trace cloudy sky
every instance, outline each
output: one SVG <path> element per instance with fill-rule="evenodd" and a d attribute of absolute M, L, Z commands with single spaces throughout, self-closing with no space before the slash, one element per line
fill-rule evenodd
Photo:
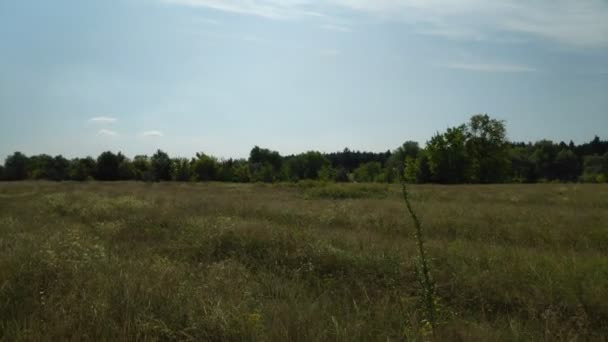
<path fill-rule="evenodd" d="M 0 158 L 14 151 L 72 156 L 96 155 L 104 150 L 120 150 L 131 156 L 161 148 L 173 155 L 190 156 L 199 150 L 222 157 L 244 157 L 254 144 L 272 148 L 286 154 L 308 150 L 335 151 L 346 147 L 377 151 L 391 149 L 410 139 L 424 143 L 433 133 L 466 121 L 474 113 L 486 113 L 506 121 L 511 140 L 542 139 L 588 141 L 596 134 L 608 139 L 608 0 L 120 0 L 4 0 L 0 2 Z"/>

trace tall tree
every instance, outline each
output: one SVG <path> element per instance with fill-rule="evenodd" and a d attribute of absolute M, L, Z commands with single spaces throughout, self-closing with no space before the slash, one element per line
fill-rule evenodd
<path fill-rule="evenodd" d="M 219 167 L 218 162 L 215 158 L 207 155 L 201 152 L 196 154 L 196 158 L 193 162 L 193 173 L 195 176 L 197 181 L 210 181 L 215 180 L 218 172 Z"/>
<path fill-rule="evenodd" d="M 467 156 L 469 160 L 469 180 L 473 182 L 488 183 L 495 183 L 505 181 L 509 172 L 508 145 L 506 138 L 506 129 L 503 121 L 492 119 L 486 114 L 480 114 L 472 116 L 466 128 L 466 140 Z"/>
<path fill-rule="evenodd" d="M 532 159 L 533 148 L 530 146 L 523 145 L 525 146 L 512 146 L 509 151 L 509 156 L 511 167 L 511 176 L 510 180 L 514 182 L 527 183 L 535 182 L 538 177 L 536 172 L 535 163 Z"/>
<path fill-rule="evenodd" d="M 171 176 L 173 180 L 181 182 L 185 182 L 190 181 L 192 177 L 191 172 L 191 164 L 189 160 L 185 158 L 175 158 L 172 163 Z"/>
<path fill-rule="evenodd" d="M 557 154 L 555 158 L 554 165 L 556 175 L 557 179 L 564 181 L 576 181 L 580 173 L 581 166 L 579 162 L 578 158 L 575 153 L 571 150 L 566 148 L 562 148 Z"/>
<path fill-rule="evenodd" d="M 412 141 L 407 141 L 393 151 L 390 157 L 387 161 L 386 165 L 387 173 L 387 181 L 392 182 L 399 181 L 402 176 L 403 176 L 406 159 L 409 158 L 414 162 L 418 156 L 421 150 L 419 146 L 418 142 Z"/>
<path fill-rule="evenodd" d="M 354 172 L 354 177 L 355 181 L 360 182 L 374 182 L 378 181 L 380 176 L 382 172 L 382 167 L 380 162 L 369 162 L 360 165 Z"/>
<path fill-rule="evenodd" d="M 250 151 L 249 162 L 249 170 L 251 181 L 271 182 L 275 181 L 279 176 L 282 164 L 282 158 L 278 152 L 256 146 Z"/>
<path fill-rule="evenodd" d="M 136 172 L 135 168 L 131 160 L 130 159 L 125 157 L 120 161 L 119 168 L 119 179 L 122 180 L 132 180 L 135 178 Z"/>
<path fill-rule="evenodd" d="M 126 158 L 121 153 L 115 154 L 110 151 L 107 151 L 100 154 L 97 159 L 97 167 L 96 178 L 100 180 L 107 181 L 114 181 L 120 179 L 120 173 L 119 169 L 121 162 Z"/>
<path fill-rule="evenodd" d="M 65 158 L 61 155 L 57 155 L 59 156 L 54 157 L 52 161 L 51 167 L 49 173 L 49 177 L 48 179 L 56 181 L 67 180 L 69 177 L 69 168 L 70 164 L 68 159 Z"/>
<path fill-rule="evenodd" d="M 454 128 L 448 128 L 446 132 L 442 134 L 435 134 L 427 144 L 426 150 L 428 158 L 429 168 L 431 172 L 432 181 L 440 183 L 464 183 L 468 178 L 468 158 L 466 146 L 466 126 L 462 125 Z"/>
<path fill-rule="evenodd" d="M 153 181 L 154 179 L 151 168 L 151 163 L 149 157 L 146 155 L 138 155 L 133 158 L 134 175 L 134 179 L 138 180 L 149 181 Z"/>
<path fill-rule="evenodd" d="M 27 168 L 28 178 L 38 180 L 41 179 L 51 179 L 52 170 L 54 161 L 52 156 L 45 154 L 35 155 L 28 158 Z"/>
<path fill-rule="evenodd" d="M 85 158 L 78 158 L 71 160 L 68 172 L 69 179 L 77 181 L 84 181 L 93 178 L 95 171 L 96 167 L 96 163 L 94 159 L 90 157 Z"/>
<path fill-rule="evenodd" d="M 150 159 L 151 163 L 151 169 L 153 177 L 155 181 L 167 181 L 171 180 L 171 175 L 172 161 L 168 154 L 159 149 Z"/>
<path fill-rule="evenodd" d="M 20 152 L 16 152 L 6 158 L 5 163 L 5 169 L 4 171 L 5 175 L 5 179 L 13 181 L 18 180 L 25 180 L 27 177 L 27 171 L 28 157 Z"/>
<path fill-rule="evenodd" d="M 596 155 L 585 156 L 584 161 L 584 169 L 583 174 L 581 177 L 583 181 L 590 182 L 606 182 L 608 179 L 608 152 L 602 156 L 595 154 Z"/>
<path fill-rule="evenodd" d="M 304 179 L 311 179 L 315 180 L 319 178 L 319 172 L 324 168 L 330 167 L 330 162 L 324 155 L 316 151 L 309 151 L 307 152 L 293 156 L 287 157 L 283 163 L 282 173 L 285 180 L 296 181 Z"/>
<path fill-rule="evenodd" d="M 558 152 L 558 146 L 549 140 L 542 140 L 534 143 L 534 151 L 531 158 L 535 165 L 535 171 L 537 176 L 545 180 L 553 180 L 557 178 L 556 170 L 554 166 L 554 162 Z"/>

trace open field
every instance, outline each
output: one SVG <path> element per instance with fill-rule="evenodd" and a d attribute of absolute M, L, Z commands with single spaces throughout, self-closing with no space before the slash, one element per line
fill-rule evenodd
<path fill-rule="evenodd" d="M 355 184 L 320 186 L 310 183 L 290 185 L 191 183 L 0 183 L 0 339 L 9 341 L 30 340 L 262 340 L 282 341 L 421 340 L 511 341 L 530 340 L 608 340 L 608 185 L 554 184 L 475 186 L 412 186 L 412 201 L 423 221 L 440 307 L 440 323 L 435 337 L 429 335 L 422 322 L 414 260 L 417 254 L 413 237 L 413 225 L 406 212 L 397 186 Z"/>

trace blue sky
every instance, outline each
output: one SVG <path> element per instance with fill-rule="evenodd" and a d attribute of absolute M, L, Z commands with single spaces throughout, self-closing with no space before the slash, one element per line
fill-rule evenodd
<path fill-rule="evenodd" d="M 0 5 L 0 158 L 12 152 L 61 154 L 71 157 L 97 154 L 105 150 L 122 151 L 128 155 L 151 154 L 157 147 L 177 156 L 190 156 L 201 150 L 219 157 L 245 157 L 255 144 L 289 154 L 313 149 L 329 152 L 345 148 L 381 151 L 395 148 L 406 140 L 426 141 L 436 132 L 464 122 L 474 113 L 486 113 L 506 121 L 510 140 L 542 139 L 587 141 L 597 134 L 607 139 L 608 121 L 608 1 L 604 0 L 322 0 L 53 0 L 1 0 Z"/>

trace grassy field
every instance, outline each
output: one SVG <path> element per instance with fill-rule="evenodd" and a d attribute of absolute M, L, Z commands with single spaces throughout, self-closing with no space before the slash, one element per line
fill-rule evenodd
<path fill-rule="evenodd" d="M 417 256 L 413 224 L 406 212 L 397 186 L 354 184 L 321 186 L 311 183 L 296 185 L 231 184 L 57 183 L 0 183 L 0 339 L 8 341 L 33 340 L 183 340 L 227 341 L 232 340 L 293 341 L 412 340 L 515 341 L 608 340 L 608 185 L 569 184 L 472 186 L 412 186 L 412 202 L 423 222 L 437 291 L 440 319 L 434 337 L 423 320 L 414 260 Z"/>

